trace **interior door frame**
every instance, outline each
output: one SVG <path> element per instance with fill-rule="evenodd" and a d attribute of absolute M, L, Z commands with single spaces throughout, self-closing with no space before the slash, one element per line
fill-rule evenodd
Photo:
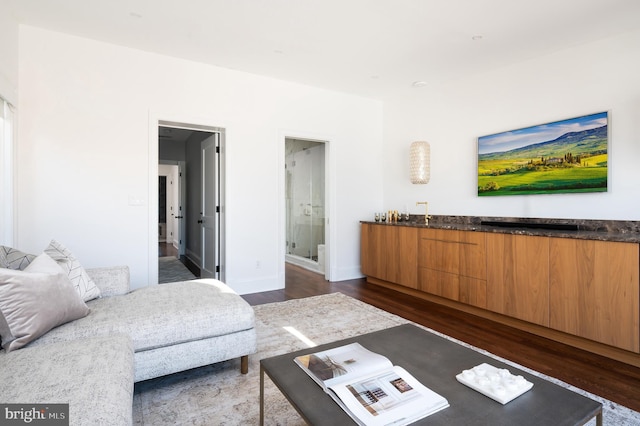
<path fill-rule="evenodd" d="M 0 243 L 10 247 L 14 245 L 14 241 L 16 234 L 15 176 L 15 158 L 17 115 L 14 106 L 7 100 L 0 96 L 0 116 L 2 120 L 0 127 L 0 164 Z"/>
<path fill-rule="evenodd" d="M 226 132 L 225 127 L 219 126 L 201 117 L 196 118 L 180 116 L 174 114 L 149 111 L 148 134 L 149 138 L 148 143 L 148 212 L 147 220 L 148 226 L 148 250 L 147 254 L 148 272 L 148 280 L 147 285 L 158 285 L 158 207 L 158 178 L 159 152 L 159 127 L 170 127 L 209 132 L 215 132 L 220 133 L 219 189 L 220 193 L 220 229 L 219 236 L 220 258 L 220 279 L 224 281 L 226 261 L 226 242 L 225 199 L 226 185 L 225 152 Z"/>
<path fill-rule="evenodd" d="M 286 139 L 299 139 L 323 143 L 325 148 L 325 265 L 325 280 L 334 281 L 337 275 L 335 270 L 336 260 L 336 252 L 333 248 L 332 241 L 337 241 L 336 228 L 331 222 L 337 217 L 335 207 L 336 181 L 331 171 L 335 169 L 335 156 L 333 146 L 334 138 L 330 135 L 291 130 L 281 130 L 279 136 L 279 201 L 279 254 L 280 264 L 278 281 L 283 289 L 285 285 L 286 223 L 286 184 L 285 153 Z"/>

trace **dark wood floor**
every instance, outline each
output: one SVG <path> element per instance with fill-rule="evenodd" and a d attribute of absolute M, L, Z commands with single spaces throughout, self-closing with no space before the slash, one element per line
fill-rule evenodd
<path fill-rule="evenodd" d="M 596 355 L 488 320 L 368 283 L 363 279 L 335 282 L 324 281 L 324 277 L 296 266 L 287 264 L 285 289 L 242 296 L 251 304 L 255 305 L 336 292 L 340 292 L 382 309 L 433 329 L 510 360 L 626 406 L 640 412 L 640 369 L 626 364 Z"/>
<path fill-rule="evenodd" d="M 161 257 L 171 256 L 178 257 L 178 249 L 175 248 L 172 244 L 164 242 L 159 242 L 158 245 L 158 256 Z"/>

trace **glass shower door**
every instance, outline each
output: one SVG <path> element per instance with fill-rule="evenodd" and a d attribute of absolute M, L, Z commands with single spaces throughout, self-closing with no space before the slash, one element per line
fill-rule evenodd
<path fill-rule="evenodd" d="M 317 262 L 319 254 L 319 246 L 324 245 L 324 227 L 325 215 L 324 196 L 325 192 L 324 183 L 324 143 L 301 141 L 292 141 L 299 143 L 290 145 L 286 163 L 287 169 L 287 254 Z"/>

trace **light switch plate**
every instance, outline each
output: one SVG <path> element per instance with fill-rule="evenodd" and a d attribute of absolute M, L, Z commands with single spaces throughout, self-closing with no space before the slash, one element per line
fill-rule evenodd
<path fill-rule="evenodd" d="M 146 199 L 143 197 L 131 195 L 129 195 L 128 200 L 128 204 L 131 206 L 145 206 L 146 204 Z"/>

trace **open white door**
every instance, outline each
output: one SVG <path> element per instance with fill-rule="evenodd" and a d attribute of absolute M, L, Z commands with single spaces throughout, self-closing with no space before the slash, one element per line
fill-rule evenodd
<path fill-rule="evenodd" d="M 202 179 L 201 230 L 202 256 L 201 275 L 204 278 L 219 278 L 219 244 L 217 236 L 219 235 L 219 196 L 218 179 L 217 152 L 219 145 L 219 133 L 214 133 L 209 137 L 201 142 L 202 174 Z"/>

